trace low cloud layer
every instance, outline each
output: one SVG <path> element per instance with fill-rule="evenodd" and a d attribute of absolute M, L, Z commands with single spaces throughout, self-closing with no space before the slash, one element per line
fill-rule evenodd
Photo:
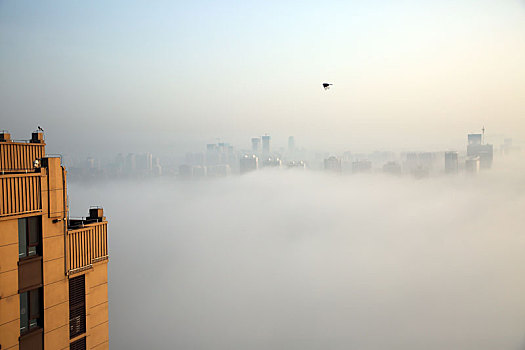
<path fill-rule="evenodd" d="M 335 176 L 314 172 L 266 171 L 214 181 L 192 182 L 163 181 L 111 183 L 88 187 L 74 183 L 69 186 L 73 214 L 83 214 L 91 204 L 102 204 L 109 219 L 110 269 L 110 340 L 112 349 L 338 349 L 453 349 L 464 350 L 525 349 L 525 235 L 522 224 L 525 211 L 525 166 L 509 160 L 495 164 L 495 169 L 476 176 L 439 177 L 420 180 L 379 175 Z"/>

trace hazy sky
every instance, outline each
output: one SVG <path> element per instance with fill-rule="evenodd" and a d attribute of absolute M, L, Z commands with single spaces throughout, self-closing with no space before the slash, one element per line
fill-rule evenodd
<path fill-rule="evenodd" d="M 72 216 L 86 215 L 90 204 L 102 205 L 108 218 L 110 327 L 111 349 L 147 349 L 352 350 L 525 350 L 525 235 L 520 220 L 525 210 L 525 163 L 504 158 L 491 170 L 474 177 L 465 175 L 436 177 L 418 180 L 408 177 L 377 175 L 334 176 L 326 173 L 264 170 L 241 176 L 208 181 L 152 181 L 103 183 L 87 187 L 77 182 L 68 185 Z"/>
<path fill-rule="evenodd" d="M 53 139 L 53 151 L 85 152 L 87 146 L 93 151 L 146 151 L 187 150 L 219 138 L 246 147 L 250 137 L 270 133 L 276 143 L 285 144 L 287 135 L 295 135 L 299 146 L 358 150 L 417 148 L 447 149 L 463 147 L 466 133 L 487 127 L 488 140 L 504 135 L 524 140 L 525 133 L 525 2 L 518 0 L 354 1 L 0 1 L 0 128 L 9 129 L 16 138 L 23 138 L 39 124 L 46 129 L 48 139 Z M 334 83 L 333 89 L 325 92 L 320 84 L 325 81 Z"/>

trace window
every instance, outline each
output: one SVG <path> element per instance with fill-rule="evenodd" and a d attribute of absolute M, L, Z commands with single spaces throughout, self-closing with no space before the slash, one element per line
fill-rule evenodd
<path fill-rule="evenodd" d="M 69 322 L 70 326 L 70 339 L 71 339 L 81 334 L 85 333 L 86 328 L 85 326 L 86 322 L 85 301 L 85 275 L 69 279 L 69 310 L 70 318 Z"/>
<path fill-rule="evenodd" d="M 84 337 L 70 344 L 70 350 L 86 350 L 86 338 Z"/>
<path fill-rule="evenodd" d="M 19 259 L 40 255 L 41 255 L 41 216 L 36 216 L 34 217 L 22 218 L 18 220 L 19 246 Z"/>
<path fill-rule="evenodd" d="M 42 327 L 42 323 L 43 319 L 41 316 L 43 314 L 41 309 L 42 307 L 42 287 L 37 289 L 31 290 L 20 294 L 20 333 L 23 334 L 27 333 L 35 329 Z"/>

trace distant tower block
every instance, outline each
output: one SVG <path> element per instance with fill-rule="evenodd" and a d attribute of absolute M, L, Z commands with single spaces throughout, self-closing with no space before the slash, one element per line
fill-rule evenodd
<path fill-rule="evenodd" d="M 483 134 L 468 134 L 467 156 L 472 157 L 479 157 L 480 167 L 484 169 L 487 169 L 491 168 L 493 160 L 493 145 L 489 144 L 483 144 Z"/>
<path fill-rule="evenodd" d="M 467 173 L 471 174 L 475 174 L 479 172 L 480 168 L 480 157 L 478 156 L 470 156 L 466 159 L 465 164 L 465 169 Z"/>
<path fill-rule="evenodd" d="M 332 172 L 341 173 L 342 169 L 341 164 L 341 160 L 334 156 L 331 156 L 331 157 L 324 159 L 324 170 Z"/>
<path fill-rule="evenodd" d="M 445 172 L 448 173 L 457 173 L 458 171 L 458 156 L 457 152 L 446 152 L 445 155 Z"/>
<path fill-rule="evenodd" d="M 240 173 L 242 174 L 246 173 L 250 171 L 253 171 L 258 169 L 258 159 L 256 155 L 244 155 L 244 156 L 240 158 Z"/>
<path fill-rule="evenodd" d="M 263 153 L 268 154 L 270 153 L 270 136 L 268 135 L 264 135 L 266 136 L 262 136 L 262 145 Z"/>
<path fill-rule="evenodd" d="M 288 141 L 288 147 L 289 151 L 294 151 L 295 147 L 295 141 L 294 136 L 289 136 Z"/>
<path fill-rule="evenodd" d="M 468 145 L 478 145 L 482 144 L 482 134 L 468 134 Z"/>
<path fill-rule="evenodd" d="M 252 151 L 255 153 L 259 152 L 260 145 L 261 139 L 259 138 L 253 138 L 251 139 L 252 147 Z"/>

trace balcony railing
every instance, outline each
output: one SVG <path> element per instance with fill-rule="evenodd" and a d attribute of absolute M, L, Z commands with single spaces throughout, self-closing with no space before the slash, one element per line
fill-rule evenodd
<path fill-rule="evenodd" d="M 69 275 L 81 272 L 88 269 L 92 268 L 95 263 L 108 259 L 107 236 L 107 222 L 103 221 L 104 222 L 90 223 L 82 228 L 68 230 L 67 239 L 68 254 L 67 263 L 67 274 Z"/>
<path fill-rule="evenodd" d="M 45 155 L 45 144 L 43 143 L 5 142 L 0 142 L 0 172 L 33 172 L 35 168 L 33 164 L 34 160 L 43 158 Z"/>
<path fill-rule="evenodd" d="M 41 193 L 41 177 L 39 173 L 30 173 L 26 174 L 18 174 L 0 175 L 0 217 L 12 215 L 16 215 L 40 211 L 42 210 Z"/>

